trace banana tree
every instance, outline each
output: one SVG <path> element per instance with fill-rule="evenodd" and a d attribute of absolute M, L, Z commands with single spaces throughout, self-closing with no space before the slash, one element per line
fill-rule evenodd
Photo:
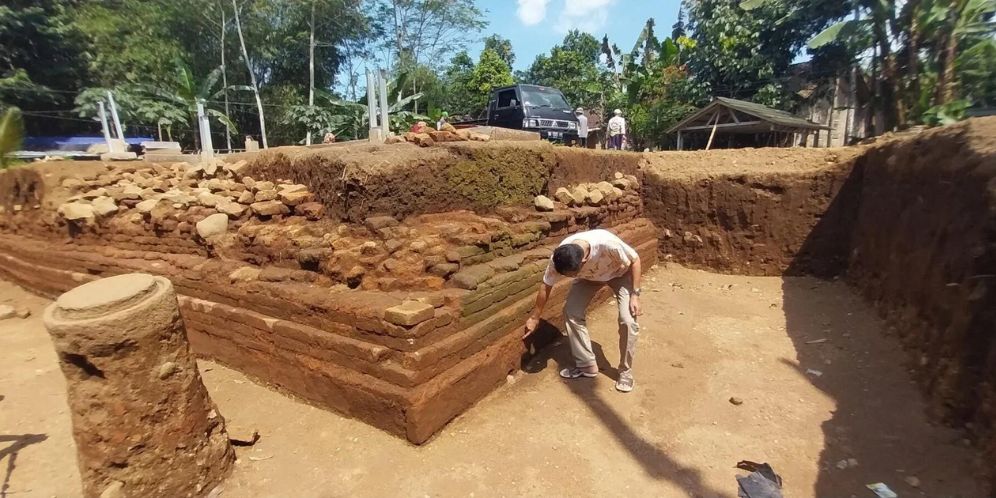
<path fill-rule="evenodd" d="M 957 101 L 960 80 L 959 67 L 978 67 L 978 54 L 990 54 L 996 26 L 991 20 L 996 12 L 996 0 L 908 0 L 897 10 L 895 3 L 887 0 L 866 0 L 859 2 L 869 14 L 862 18 L 840 21 L 830 26 L 810 40 L 808 47 L 816 48 L 835 42 L 841 42 L 850 46 L 858 53 L 873 49 L 872 68 L 874 80 L 877 67 L 881 67 L 883 84 L 878 100 L 886 115 L 888 129 L 889 106 L 898 104 L 894 110 L 896 125 L 922 118 L 943 123 L 968 106 Z M 905 42 L 906 66 L 900 75 L 894 48 L 898 42 Z M 921 84 L 936 79 L 932 93 L 927 99 L 921 98 Z M 784 1 L 780 0 L 749 0 L 741 4 L 750 6 L 767 1 Z M 923 99 L 934 105 L 928 112 L 923 112 Z M 926 62 L 922 64 L 919 58 L 921 51 L 926 53 Z M 933 71 L 937 78 L 923 77 Z M 934 118 L 939 115 L 945 118 L 940 120 Z"/>
<path fill-rule="evenodd" d="M 222 111 L 208 107 L 210 103 L 216 102 L 225 95 L 226 91 L 253 91 L 252 87 L 244 85 L 229 85 L 228 87 L 215 90 L 222 73 L 222 67 L 215 68 L 200 83 L 196 80 L 190 68 L 183 61 L 176 60 L 176 85 L 169 89 L 161 88 L 152 89 L 151 93 L 185 112 L 188 120 L 192 125 L 194 140 L 196 148 L 200 149 L 200 138 L 197 132 L 197 103 L 203 103 L 205 107 L 205 113 L 221 122 L 233 133 L 237 133 L 235 123 Z"/>
<path fill-rule="evenodd" d="M 23 122 L 21 116 L 21 111 L 15 107 L 11 107 L 6 110 L 0 120 L 0 170 L 5 169 L 13 164 L 13 160 L 8 158 L 8 154 L 15 152 L 20 149 L 23 141 L 24 133 Z"/>
<path fill-rule="evenodd" d="M 369 108 L 366 104 L 342 100 L 322 91 L 315 94 L 325 102 L 326 106 L 310 106 L 302 105 L 292 107 L 290 114 L 292 122 L 303 126 L 320 136 L 327 132 L 332 132 L 338 136 L 353 139 L 366 138 L 368 133 Z M 397 132 L 402 132 L 408 129 L 413 122 L 420 120 L 429 120 L 427 116 L 404 110 L 405 107 L 421 98 L 423 94 L 419 93 L 396 101 L 388 106 L 389 120 L 389 128 Z"/>

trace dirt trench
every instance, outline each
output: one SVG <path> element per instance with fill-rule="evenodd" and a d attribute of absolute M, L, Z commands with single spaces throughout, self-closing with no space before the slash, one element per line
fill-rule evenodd
<path fill-rule="evenodd" d="M 908 353 L 907 367 L 927 397 L 933 419 L 964 430 L 991 462 L 996 454 L 996 177 L 996 118 L 986 118 L 928 131 L 907 139 L 884 140 L 866 148 L 816 149 L 806 152 L 771 150 L 719 151 L 715 153 L 665 153 L 650 156 L 644 166 L 644 200 L 648 217 L 658 226 L 663 259 L 712 270 L 751 275 L 811 275 L 844 280 L 886 319 L 886 334 L 898 336 Z M 806 345 L 813 336 L 792 331 L 811 330 L 815 318 L 804 292 L 786 280 L 784 305 L 788 331 L 796 343 L 802 369 L 828 370 Z M 815 381 L 841 404 L 835 418 L 846 418 L 860 406 L 875 402 L 844 386 Z M 834 455 L 825 455 L 823 464 L 834 465 Z M 984 468 L 994 486 L 994 469 Z"/>

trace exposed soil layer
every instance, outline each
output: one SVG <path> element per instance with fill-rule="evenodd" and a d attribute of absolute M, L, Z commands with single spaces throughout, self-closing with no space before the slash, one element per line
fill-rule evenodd
<path fill-rule="evenodd" d="M 542 191 L 556 163 L 552 145 L 544 142 L 450 143 L 424 149 L 411 144 L 372 145 L 354 145 L 324 149 L 276 148 L 254 156 L 245 173 L 255 179 L 275 180 L 284 178 L 307 185 L 317 196 L 331 216 L 358 223 L 372 215 L 389 215 L 402 218 L 412 214 L 468 209 L 485 212 L 501 205 L 527 204 Z"/>
<path fill-rule="evenodd" d="M 556 147 L 544 141 L 518 142 L 458 142 L 423 148 L 410 144 L 372 145 L 348 145 L 326 148 L 282 147 L 247 156 L 250 162 L 245 174 L 255 179 L 273 180 L 286 179 L 306 185 L 314 192 L 332 216 L 346 221 L 359 222 L 372 215 L 389 215 L 400 219 L 414 214 L 463 210 L 489 212 L 500 206 L 529 205 L 537 194 L 551 195 L 557 188 L 588 182 L 612 180 L 615 172 L 637 175 L 643 156 L 635 153 L 614 153 L 574 148 Z"/>
<path fill-rule="evenodd" d="M 661 250 L 682 263 L 736 273 L 759 275 L 778 275 L 790 271 L 794 274 L 837 275 L 845 268 L 849 247 L 848 234 L 856 208 L 851 172 L 861 149 L 776 149 L 648 154 L 644 169 L 644 199 L 647 212 L 659 228 Z M 818 223 L 824 228 L 818 235 L 822 240 L 813 240 L 813 229 Z M 830 211 L 832 203 L 844 207 Z"/>
<path fill-rule="evenodd" d="M 991 463 L 996 457 L 996 268 L 996 119 L 986 119 L 926 132 L 906 141 L 893 141 L 873 146 L 860 160 L 860 195 L 852 239 L 847 278 L 888 320 L 892 329 L 912 353 L 915 375 L 931 399 L 932 412 L 952 424 L 967 427 L 980 441 L 987 441 Z"/>

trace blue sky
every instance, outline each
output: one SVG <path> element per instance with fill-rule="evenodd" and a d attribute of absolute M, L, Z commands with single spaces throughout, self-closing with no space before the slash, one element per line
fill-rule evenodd
<path fill-rule="evenodd" d="M 653 17 L 656 22 L 656 33 L 658 37 L 669 36 L 678 13 L 680 0 L 477 0 L 478 7 L 487 11 L 486 15 L 489 25 L 482 33 L 482 37 L 495 33 L 511 40 L 516 57 L 514 70 L 526 69 L 540 53 L 549 53 L 550 48 L 562 41 L 565 34 L 572 29 L 579 29 L 590 33 L 600 39 L 607 33 L 610 41 L 625 51 L 630 50 L 648 18 Z M 469 46 L 472 57 L 477 58 L 484 44 L 479 42 Z"/>

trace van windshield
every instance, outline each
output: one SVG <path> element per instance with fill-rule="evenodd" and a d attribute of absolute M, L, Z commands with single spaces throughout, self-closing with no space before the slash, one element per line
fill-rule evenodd
<path fill-rule="evenodd" d="M 550 88 L 524 88 L 520 88 L 524 105 L 528 107 L 547 107 L 555 109 L 570 109 L 569 105 L 558 90 Z"/>

